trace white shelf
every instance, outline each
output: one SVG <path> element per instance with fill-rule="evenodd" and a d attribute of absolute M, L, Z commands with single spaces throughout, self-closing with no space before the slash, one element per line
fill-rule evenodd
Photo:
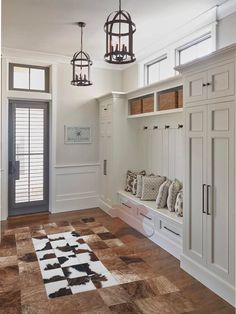
<path fill-rule="evenodd" d="M 147 117 L 152 116 L 165 115 L 178 113 L 183 112 L 183 108 L 178 108 L 176 109 L 164 110 L 156 111 L 148 113 L 145 113 L 133 115 L 128 115 L 128 119 L 139 118 Z"/>

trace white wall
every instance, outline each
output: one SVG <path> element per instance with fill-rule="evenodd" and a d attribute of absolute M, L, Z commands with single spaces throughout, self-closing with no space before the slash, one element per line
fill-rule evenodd
<path fill-rule="evenodd" d="M 136 89 L 138 87 L 139 73 L 139 69 L 137 61 L 136 63 L 128 67 L 124 70 L 122 72 L 122 90 L 125 92 L 131 91 Z"/>
<path fill-rule="evenodd" d="M 217 44 L 217 48 L 219 49 L 234 43 L 236 43 L 236 12 L 220 20 L 218 24 L 218 29 Z"/>
<path fill-rule="evenodd" d="M 94 85 L 90 87 L 76 87 L 70 85 L 71 75 L 71 65 L 63 63 L 65 64 L 58 64 L 57 69 L 58 74 L 57 79 L 57 144 L 56 161 L 57 165 L 78 164 L 91 163 L 98 162 L 99 158 L 98 153 L 98 105 L 95 98 L 101 95 L 115 90 L 120 91 L 122 88 L 122 75 L 121 71 L 117 71 L 101 69 L 92 69 L 92 80 Z M 91 126 L 92 136 L 92 144 L 86 144 L 64 145 L 64 125 L 87 126 Z"/>

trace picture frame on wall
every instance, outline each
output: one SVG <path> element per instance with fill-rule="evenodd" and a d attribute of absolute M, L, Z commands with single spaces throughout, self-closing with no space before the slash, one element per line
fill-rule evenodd
<path fill-rule="evenodd" d="M 64 143 L 67 144 L 90 144 L 91 142 L 91 127 L 90 127 L 70 126 L 66 125 L 64 127 Z"/>

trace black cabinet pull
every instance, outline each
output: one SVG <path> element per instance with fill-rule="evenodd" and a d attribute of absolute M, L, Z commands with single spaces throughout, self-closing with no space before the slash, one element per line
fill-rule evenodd
<path fill-rule="evenodd" d="M 149 217 L 142 213 L 140 213 L 140 215 L 148 219 L 148 220 L 152 220 L 153 219 Z"/>
<path fill-rule="evenodd" d="M 126 207 L 131 209 L 131 207 L 126 204 L 122 202 L 122 206 L 123 205 Z"/>
<path fill-rule="evenodd" d="M 212 85 L 212 83 L 208 82 L 207 85 L 208 86 Z"/>
<path fill-rule="evenodd" d="M 205 192 L 206 184 L 203 184 L 202 187 L 202 213 L 205 214 L 206 214 L 205 207 Z"/>
<path fill-rule="evenodd" d="M 209 194 L 211 186 L 209 185 L 207 185 L 207 215 L 211 215 L 209 207 L 211 206 L 209 206 L 210 198 L 210 194 L 209 196 L 210 192 Z"/>
<path fill-rule="evenodd" d="M 202 86 L 205 87 L 208 85 L 205 83 L 203 83 Z"/>
<path fill-rule="evenodd" d="M 107 160 L 104 160 L 103 165 L 103 174 L 106 175 L 107 175 Z"/>
<path fill-rule="evenodd" d="M 165 229 L 170 232 L 178 236 L 179 236 L 181 235 L 177 233 L 165 226 L 164 225 L 164 229 Z"/>

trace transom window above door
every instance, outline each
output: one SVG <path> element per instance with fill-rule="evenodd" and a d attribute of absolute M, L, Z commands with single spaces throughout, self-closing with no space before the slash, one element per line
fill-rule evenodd
<path fill-rule="evenodd" d="M 12 90 L 30 91 L 37 92 L 49 92 L 49 67 L 33 66 L 29 65 L 17 64 L 10 63 L 9 66 L 9 89 Z"/>

